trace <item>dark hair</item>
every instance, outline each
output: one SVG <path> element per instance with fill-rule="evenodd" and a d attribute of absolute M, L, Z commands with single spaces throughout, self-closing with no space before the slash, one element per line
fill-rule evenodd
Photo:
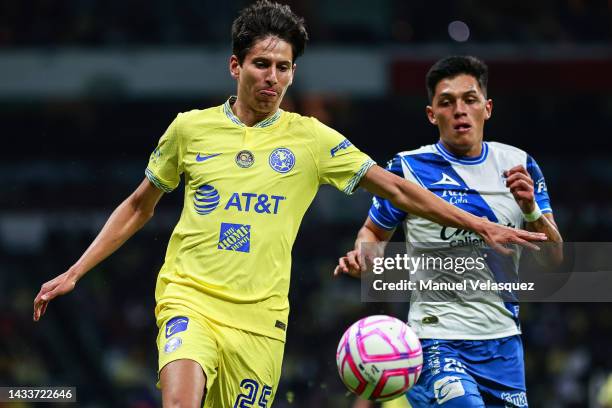
<path fill-rule="evenodd" d="M 304 23 L 304 19 L 294 14 L 289 6 L 265 0 L 260 0 L 255 3 L 243 9 L 232 25 L 232 46 L 233 54 L 237 56 L 239 63 L 243 63 L 244 59 L 255 42 L 271 35 L 275 36 L 291 44 L 293 53 L 292 58 L 293 62 L 303 54 L 308 35 Z"/>
<path fill-rule="evenodd" d="M 486 97 L 487 93 L 488 71 L 488 67 L 484 62 L 473 56 L 450 56 L 442 59 L 436 62 L 429 70 L 426 76 L 426 84 L 429 100 L 431 103 L 435 93 L 435 89 L 438 83 L 444 79 L 453 78 L 461 74 L 465 74 L 473 76 L 478 82 L 483 93 Z"/>

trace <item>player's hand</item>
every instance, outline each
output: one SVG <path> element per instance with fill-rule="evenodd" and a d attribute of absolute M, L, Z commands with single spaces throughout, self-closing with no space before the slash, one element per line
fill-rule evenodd
<path fill-rule="evenodd" d="M 541 249 L 533 242 L 542 242 L 548 239 L 545 233 L 531 232 L 524 230 L 512 228 L 487 221 L 485 222 L 484 229 L 480 234 L 488 245 L 496 251 L 505 255 L 510 255 L 514 253 L 514 250 L 504 245 L 511 244 L 516 244 L 538 251 Z"/>
<path fill-rule="evenodd" d="M 518 204 L 522 212 L 528 214 L 534 211 L 535 207 L 534 182 L 526 169 L 522 165 L 518 165 L 504 172 L 504 176 L 506 177 L 506 185 L 510 190 L 515 200 Z"/>
<path fill-rule="evenodd" d="M 346 274 L 353 277 L 357 278 L 361 278 L 361 273 L 366 270 L 365 260 L 360 258 L 362 258 L 359 250 L 353 250 L 348 252 L 347 252 L 346 256 L 340 257 L 338 261 L 338 264 L 334 270 L 333 276 L 336 277 L 340 276 L 342 274 Z"/>
<path fill-rule="evenodd" d="M 39 292 L 34 300 L 33 320 L 38 321 L 45 312 L 49 302 L 58 296 L 63 295 L 73 290 L 77 282 L 77 278 L 71 270 L 69 270 L 42 285 Z"/>

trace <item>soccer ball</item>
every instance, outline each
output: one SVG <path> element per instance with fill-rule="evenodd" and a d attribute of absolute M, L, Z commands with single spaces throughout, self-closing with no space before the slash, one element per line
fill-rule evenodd
<path fill-rule="evenodd" d="M 416 383 L 422 369 L 423 360 L 421 344 L 412 329 L 399 319 L 384 315 L 375 315 L 361 319 L 348 328 L 342 337 L 337 348 L 336 361 L 340 377 L 347 388 L 361 398 L 379 402 L 393 399 L 400 396 Z"/>

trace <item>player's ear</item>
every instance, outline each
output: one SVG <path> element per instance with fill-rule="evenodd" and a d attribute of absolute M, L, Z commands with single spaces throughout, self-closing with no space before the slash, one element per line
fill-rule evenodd
<path fill-rule="evenodd" d="M 292 66 L 292 68 L 291 77 L 288 85 L 292 85 L 293 79 L 294 78 L 297 67 L 297 64 L 294 63 Z"/>
<path fill-rule="evenodd" d="M 426 114 L 428 118 L 428 119 L 433 125 L 437 125 L 437 118 L 436 118 L 432 107 L 428 105 L 427 107 L 426 105 Z"/>
<path fill-rule="evenodd" d="M 493 103 L 492 99 L 487 99 L 485 106 L 486 115 L 485 116 L 485 120 L 488 120 L 491 116 L 492 115 Z"/>
<path fill-rule="evenodd" d="M 240 69 L 240 64 L 237 56 L 236 55 L 232 55 L 229 60 L 229 68 L 231 76 L 235 79 L 239 79 Z"/>

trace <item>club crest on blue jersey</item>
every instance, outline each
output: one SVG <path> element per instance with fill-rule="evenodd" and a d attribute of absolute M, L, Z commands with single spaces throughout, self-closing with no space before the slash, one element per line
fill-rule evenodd
<path fill-rule="evenodd" d="M 219 238 L 218 249 L 241 252 L 250 252 L 250 235 L 251 227 L 250 225 L 227 223 L 222 223 L 221 225 Z"/>
<path fill-rule="evenodd" d="M 253 153 L 248 150 L 243 150 L 239 152 L 238 152 L 235 158 L 236 163 L 239 167 L 243 168 L 247 168 L 251 167 L 254 163 L 254 157 Z"/>
<path fill-rule="evenodd" d="M 280 173 L 286 173 L 290 171 L 294 166 L 296 161 L 295 156 L 291 150 L 287 148 L 282 147 L 274 149 L 269 157 L 269 163 L 272 169 Z"/>
<path fill-rule="evenodd" d="M 171 319 L 166 325 L 166 338 L 168 338 L 179 332 L 186 331 L 188 327 L 189 319 L 183 316 L 179 316 L 181 317 L 176 317 Z"/>
<path fill-rule="evenodd" d="M 218 192 L 213 186 L 209 185 L 201 185 L 196 191 L 194 195 L 194 207 L 196 212 L 200 215 L 205 215 L 209 214 L 216 209 L 220 201 L 220 197 Z"/>

